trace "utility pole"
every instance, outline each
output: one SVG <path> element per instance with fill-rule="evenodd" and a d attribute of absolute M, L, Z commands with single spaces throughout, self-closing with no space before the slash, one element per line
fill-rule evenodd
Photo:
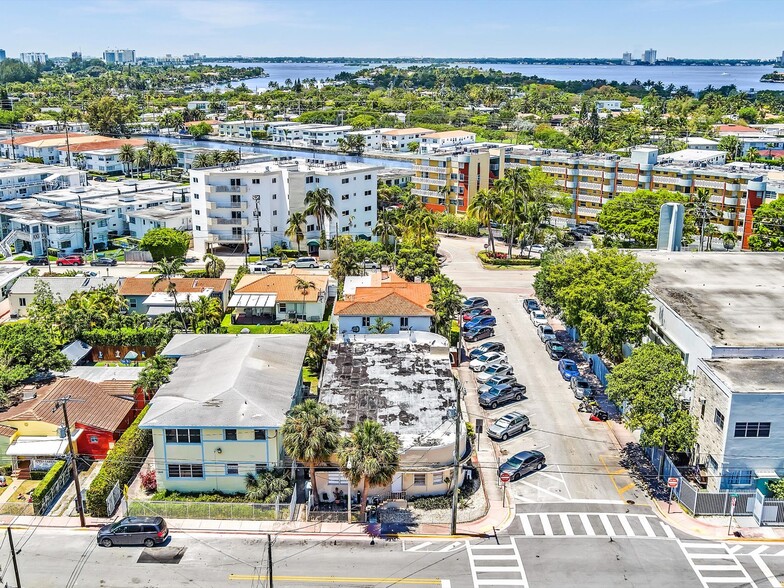
<path fill-rule="evenodd" d="M 19 573 L 15 547 L 13 541 L 11 526 L 9 525 L 7 528 L 7 532 L 12 558 L 16 583 L 16 588 L 21 588 L 21 585 Z"/>
<path fill-rule="evenodd" d="M 273 569 L 272 552 L 272 548 L 271 535 L 267 534 L 268 546 L 268 555 L 267 559 L 268 577 L 268 588 L 273 588 Z"/>
<path fill-rule="evenodd" d="M 457 535 L 457 523 L 458 501 L 459 487 L 458 482 L 460 467 L 459 458 L 460 460 L 460 423 L 461 417 L 460 400 L 460 387 L 459 382 L 455 382 L 456 399 L 455 416 L 455 436 L 454 459 L 454 466 L 452 486 L 453 495 L 452 498 L 452 510 L 450 532 L 451 535 Z"/>
<path fill-rule="evenodd" d="M 81 234 L 83 242 L 83 249 L 85 254 L 88 254 L 88 243 L 86 238 L 86 234 L 83 214 L 83 210 L 81 197 L 79 193 L 77 193 L 79 215 L 81 228 Z"/>
<path fill-rule="evenodd" d="M 259 251 L 259 256 L 261 260 L 262 257 L 262 234 L 260 226 L 260 222 L 261 214 L 259 206 L 260 206 L 260 195 L 257 194 L 252 196 L 255 204 L 255 211 L 252 213 L 255 218 L 256 225 L 255 230 L 257 234 Z"/>
<path fill-rule="evenodd" d="M 83 507 L 81 491 L 78 475 L 78 470 L 75 455 L 75 449 L 72 438 L 70 428 L 67 412 L 67 402 L 76 400 L 69 395 L 56 399 L 52 412 L 56 412 L 62 406 L 65 429 L 68 441 L 68 448 L 70 456 L 72 471 L 72 477 L 74 482 L 77 498 L 77 508 L 80 519 L 81 527 L 86 527 L 85 517 Z"/>
<path fill-rule="evenodd" d="M 66 145 L 67 151 L 67 166 L 70 167 L 71 165 L 71 155 L 69 138 L 69 134 L 67 117 L 67 113 L 65 109 L 63 109 L 63 118 L 65 130 Z"/>

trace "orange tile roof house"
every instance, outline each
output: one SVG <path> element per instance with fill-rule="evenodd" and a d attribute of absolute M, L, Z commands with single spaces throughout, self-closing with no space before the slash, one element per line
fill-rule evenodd
<path fill-rule="evenodd" d="M 153 287 L 154 276 L 150 277 L 136 277 L 126 278 L 119 289 L 119 294 L 125 298 L 131 313 L 162 314 L 157 311 L 166 306 L 171 306 L 173 311 L 173 299 L 167 295 L 168 281 L 163 280 Z M 191 299 L 197 296 L 210 296 L 219 299 L 222 307 L 225 311 L 228 302 L 231 284 L 231 280 L 227 278 L 175 278 L 170 281 L 176 286 L 178 301 L 186 298 Z"/>
<path fill-rule="evenodd" d="M 369 333 L 378 321 L 389 324 L 385 332 L 393 334 L 408 330 L 423 331 L 431 331 L 433 312 L 428 306 L 431 300 L 432 290 L 428 283 L 413 283 L 404 281 L 394 276 L 397 280 L 371 280 L 371 285 L 356 287 L 353 294 L 346 299 L 335 303 L 333 314 L 340 333 Z"/>
<path fill-rule="evenodd" d="M 247 275 L 242 278 L 235 289 L 228 306 L 234 309 L 232 316 L 232 324 L 270 324 L 285 320 L 297 319 L 316 322 L 323 320 L 329 293 L 329 276 L 324 274 L 298 274 Z M 312 284 L 307 289 L 297 289 L 299 279 Z"/>

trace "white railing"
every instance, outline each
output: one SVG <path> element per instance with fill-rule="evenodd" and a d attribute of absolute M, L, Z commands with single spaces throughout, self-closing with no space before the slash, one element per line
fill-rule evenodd
<path fill-rule="evenodd" d="M 415 189 L 417 188 L 411 190 L 412 195 L 431 198 L 443 198 L 443 196 L 436 191 L 427 190 L 421 189 Z"/>
<path fill-rule="evenodd" d="M 654 175 L 653 177 L 653 181 L 657 183 L 674 183 L 677 178 L 675 177 L 668 176 Z"/>
<path fill-rule="evenodd" d="M 582 180 L 579 184 L 580 188 L 594 190 L 602 190 L 602 184 L 591 182 L 582 182 Z"/>
<path fill-rule="evenodd" d="M 207 193 L 247 193 L 247 186 L 239 186 L 211 185 L 207 185 Z"/>
<path fill-rule="evenodd" d="M 620 192 L 629 193 L 637 191 L 637 187 L 631 186 L 620 185 L 616 185 L 616 192 Z"/>
<path fill-rule="evenodd" d="M 446 186 L 447 182 L 447 179 L 438 179 L 415 176 L 411 179 L 412 183 L 423 185 L 429 185 Z"/>
<path fill-rule="evenodd" d="M 580 176 L 598 177 L 602 177 L 603 172 L 597 170 L 585 169 L 578 169 L 576 173 Z"/>
<path fill-rule="evenodd" d="M 637 180 L 637 174 L 628 173 L 624 172 L 620 172 L 616 175 L 619 179 L 628 180 Z"/>
<path fill-rule="evenodd" d="M 599 209 L 590 208 L 586 207 L 578 207 L 577 210 L 578 215 L 596 217 L 600 211 Z"/>
<path fill-rule="evenodd" d="M 723 189 L 725 185 L 724 182 L 713 181 L 703 180 L 695 180 L 694 185 L 698 187 L 705 187 L 717 189 Z"/>
<path fill-rule="evenodd" d="M 438 173 L 442 174 L 447 173 L 448 167 L 441 167 L 421 165 L 413 165 L 412 167 L 414 171 L 429 173 Z"/>
<path fill-rule="evenodd" d="M 566 174 L 566 168 L 559 167 L 555 166 L 550 166 L 545 165 L 541 166 L 541 168 L 544 172 L 549 173 L 559 174 L 563 175 Z"/>
<path fill-rule="evenodd" d="M 723 201 L 722 197 L 720 196 L 711 196 L 709 200 L 710 202 L 715 203 L 721 204 Z"/>
<path fill-rule="evenodd" d="M 601 203 L 602 199 L 600 196 L 588 195 L 579 194 L 578 197 L 578 201 L 584 202 Z"/>

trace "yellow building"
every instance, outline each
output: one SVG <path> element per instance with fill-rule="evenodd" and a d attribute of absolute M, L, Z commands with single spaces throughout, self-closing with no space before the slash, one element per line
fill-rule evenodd
<path fill-rule="evenodd" d="M 201 335 L 181 334 L 175 336 L 163 351 L 163 355 L 177 359 L 177 365 L 170 379 L 156 394 L 140 427 L 152 430 L 154 465 L 159 489 L 182 492 L 219 492 L 228 494 L 245 492 L 245 475 L 281 466 L 283 457 L 280 429 L 290 408 L 300 400 L 302 388 L 302 367 L 309 339 L 309 335 Z"/>

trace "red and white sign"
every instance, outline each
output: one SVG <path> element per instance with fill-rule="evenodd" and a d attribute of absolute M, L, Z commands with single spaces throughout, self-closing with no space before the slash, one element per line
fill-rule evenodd
<path fill-rule="evenodd" d="M 676 477 L 669 477 L 668 480 L 668 486 L 671 488 L 676 488 L 678 487 L 679 479 Z"/>
<path fill-rule="evenodd" d="M 501 482 L 505 484 L 506 483 L 510 481 L 511 477 L 511 475 L 507 472 L 502 472 L 499 477 L 500 477 Z"/>

